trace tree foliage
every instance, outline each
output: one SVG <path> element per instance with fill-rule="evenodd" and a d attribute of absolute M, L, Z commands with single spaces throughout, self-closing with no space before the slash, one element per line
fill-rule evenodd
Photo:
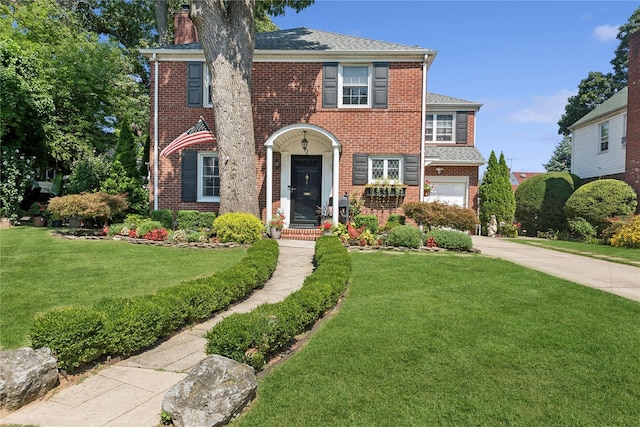
<path fill-rule="evenodd" d="M 480 210 L 480 221 L 484 229 L 490 219 L 491 215 L 495 215 L 498 223 L 503 222 L 510 224 L 514 218 L 515 210 L 515 199 L 509 179 L 509 172 L 503 152 L 500 156 L 500 160 L 497 159 L 494 151 L 492 151 L 488 161 L 488 165 L 479 188 Z"/>
<path fill-rule="evenodd" d="M 571 161 L 572 145 L 570 136 L 565 136 L 562 140 L 556 147 L 548 163 L 543 165 L 547 172 L 570 172 L 571 168 Z"/>
<path fill-rule="evenodd" d="M 640 7 L 633 12 L 626 24 L 620 26 L 617 38 L 620 42 L 615 52 L 615 56 L 610 62 L 613 66 L 613 73 L 590 72 L 587 77 L 580 82 L 577 95 L 569 97 L 564 113 L 558 123 L 559 127 L 558 134 L 567 135 L 571 134 L 569 127 L 627 85 L 628 77 L 628 43 L 629 35 L 640 28 Z"/>

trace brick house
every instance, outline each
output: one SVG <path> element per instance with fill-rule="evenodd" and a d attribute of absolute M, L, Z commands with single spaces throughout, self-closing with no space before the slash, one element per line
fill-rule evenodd
<path fill-rule="evenodd" d="M 628 183 L 636 193 L 640 195 L 640 30 L 629 36 L 628 77 L 628 85 L 599 106 L 584 116 L 570 127 L 572 134 L 572 156 L 571 171 L 585 181 L 589 181 L 601 178 L 619 179 Z"/>
<path fill-rule="evenodd" d="M 485 161 L 474 146 L 475 114 L 480 104 L 426 93 L 427 72 L 437 53 L 432 50 L 303 28 L 257 34 L 254 57 L 252 94 L 257 174 L 256 190 L 263 220 L 267 220 L 278 210 L 286 216 L 286 227 L 315 227 L 319 222 L 318 212 L 346 194 L 360 194 L 365 204 L 363 213 L 377 214 L 382 221 L 391 213 L 402 213 L 401 204 L 408 201 L 446 199 L 451 191 L 456 203 L 476 209 L 479 166 Z M 153 209 L 218 211 L 220 185 L 215 141 L 189 146 L 166 157 L 158 156 L 159 152 L 202 118 L 213 128 L 213 115 L 208 87 L 209 74 L 201 45 L 186 10 L 175 14 L 176 41 L 174 45 L 141 50 L 151 61 L 151 116 L 150 191 Z M 403 185 L 403 195 L 383 203 L 366 196 L 366 188 L 381 181 Z M 423 190 L 426 175 L 441 193 L 425 196 Z M 338 209 L 332 209 L 330 215 L 335 223 L 339 220 Z M 427 98 L 433 101 L 433 111 L 428 111 Z"/>

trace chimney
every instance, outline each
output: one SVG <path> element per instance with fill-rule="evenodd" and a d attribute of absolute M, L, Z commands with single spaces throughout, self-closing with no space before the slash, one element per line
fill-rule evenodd
<path fill-rule="evenodd" d="M 191 19 L 189 14 L 190 10 L 190 5 L 182 5 L 181 9 L 174 13 L 174 35 L 175 33 L 174 44 L 176 45 L 194 43 L 199 41 L 196 28 Z"/>
<path fill-rule="evenodd" d="M 627 127 L 625 180 L 640 197 L 640 29 L 629 35 L 628 68 L 628 90 L 627 113 Z M 640 213 L 640 204 L 637 211 Z"/>

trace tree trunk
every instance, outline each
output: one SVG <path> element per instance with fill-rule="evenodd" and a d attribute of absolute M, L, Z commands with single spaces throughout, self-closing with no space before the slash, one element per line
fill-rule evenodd
<path fill-rule="evenodd" d="M 255 0 L 238 0 L 226 2 L 222 0 L 192 0 L 190 15 L 197 29 L 211 76 L 211 91 L 215 123 L 214 132 L 218 144 L 220 185 L 220 215 L 229 212 L 247 212 L 260 217 L 257 193 L 255 145 L 251 99 L 252 69 L 255 42 L 254 29 L 254 16 Z"/>
<path fill-rule="evenodd" d="M 156 28 L 158 32 L 159 43 L 161 47 L 162 46 L 168 45 L 170 41 L 169 39 L 168 22 L 168 0 L 156 0 L 155 14 L 156 20 Z"/>

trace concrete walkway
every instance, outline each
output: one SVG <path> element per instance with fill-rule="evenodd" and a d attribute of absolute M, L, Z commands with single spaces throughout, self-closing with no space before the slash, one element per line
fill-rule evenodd
<path fill-rule="evenodd" d="M 515 242 L 508 239 L 473 236 L 473 247 L 479 249 L 483 255 L 500 258 L 539 271 L 583 285 L 621 296 L 636 301 L 640 301 L 640 268 L 558 251 L 551 250 Z"/>
<path fill-rule="evenodd" d="M 1 419 L 0 424 L 33 425 L 43 427 L 153 427 L 160 424 L 161 403 L 168 389 L 184 378 L 195 365 L 206 357 L 204 333 L 229 314 L 248 312 L 261 304 L 281 301 L 302 286 L 304 278 L 313 272 L 314 241 L 279 240 L 280 252 L 277 267 L 272 277 L 263 288 L 253 293 L 250 297 L 210 320 L 174 336 L 148 351 L 99 370 L 96 374 L 78 384 L 65 388 L 54 394 L 47 400 L 34 402 Z"/>

